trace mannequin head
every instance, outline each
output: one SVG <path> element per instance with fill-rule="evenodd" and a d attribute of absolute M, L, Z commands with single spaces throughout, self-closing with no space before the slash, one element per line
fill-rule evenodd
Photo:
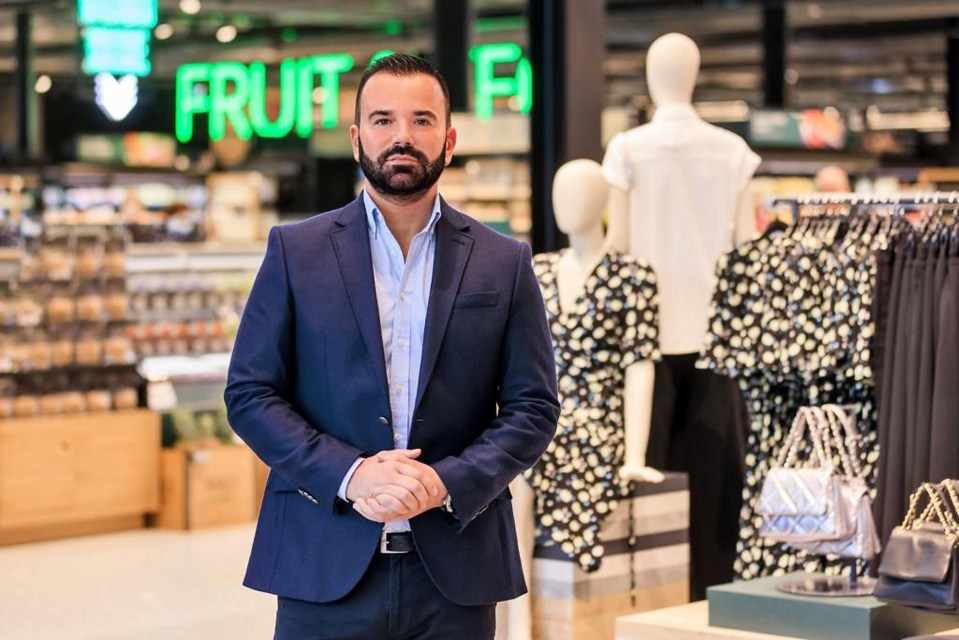
<path fill-rule="evenodd" d="M 847 193 L 851 191 L 849 176 L 842 168 L 834 165 L 828 165 L 819 170 L 815 177 L 815 187 L 818 192 L 825 193 Z"/>
<path fill-rule="evenodd" d="M 581 234 L 593 227 L 601 224 L 603 212 L 606 206 L 609 194 L 609 186 L 602 172 L 601 166 L 596 161 L 585 159 L 577 159 L 566 163 L 559 168 L 554 176 L 552 194 L 554 215 L 558 228 L 567 235 Z"/>
<path fill-rule="evenodd" d="M 697 45 L 687 36 L 677 33 L 670 33 L 657 38 L 649 48 L 646 57 L 646 76 L 649 93 L 654 103 L 658 106 L 673 104 L 691 104 L 692 98 L 700 63 L 700 54 Z"/>

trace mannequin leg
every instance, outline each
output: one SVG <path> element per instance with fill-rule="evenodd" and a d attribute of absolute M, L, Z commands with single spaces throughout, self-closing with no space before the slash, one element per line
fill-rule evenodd
<path fill-rule="evenodd" d="M 511 483 L 510 488 L 520 554 L 524 573 L 530 592 L 532 591 L 532 569 L 535 538 L 535 526 L 533 514 L 533 490 L 521 475 Z M 505 617 L 505 625 L 497 624 L 497 640 L 532 640 L 533 634 L 531 594 L 527 593 L 521 597 L 499 604 L 500 617 Z"/>

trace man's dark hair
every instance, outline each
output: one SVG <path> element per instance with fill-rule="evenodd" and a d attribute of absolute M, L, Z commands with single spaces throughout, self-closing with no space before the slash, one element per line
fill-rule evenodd
<path fill-rule="evenodd" d="M 396 76 L 410 76 L 422 74 L 434 77 L 439 84 L 444 95 L 446 111 L 445 115 L 447 128 L 451 125 L 450 108 L 450 97 L 448 87 L 444 79 L 437 69 L 425 59 L 406 54 L 393 54 L 380 59 L 368 67 L 361 78 L 357 90 L 355 106 L 354 124 L 359 126 L 361 117 L 360 104 L 362 93 L 365 85 L 371 77 L 379 73 L 385 73 Z"/>

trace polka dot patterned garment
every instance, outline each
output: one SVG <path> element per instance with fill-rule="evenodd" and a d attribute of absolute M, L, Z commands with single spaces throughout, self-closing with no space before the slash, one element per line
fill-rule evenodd
<path fill-rule="evenodd" d="M 824 559 L 764 540 L 758 533 L 762 518 L 756 513 L 759 491 L 799 406 L 828 404 L 855 405 L 865 474 L 873 487 L 879 452 L 870 357 L 874 327 L 871 315 L 876 269 L 875 251 L 886 246 L 896 226 L 877 224 L 873 217 L 855 217 L 804 222 L 777 238 L 761 238 L 742 245 L 720 258 L 707 343 L 698 365 L 738 379 L 750 412 L 750 426 L 746 446 L 746 468 L 735 574 L 744 579 L 804 570 L 838 573 L 843 567 L 838 559 Z"/>
<path fill-rule="evenodd" d="M 535 493 L 534 508 L 539 544 L 557 544 L 586 571 L 598 570 L 604 550 L 599 534 L 602 522 L 629 493 L 629 483 L 617 475 L 624 462 L 623 392 L 626 368 L 639 361 L 658 358 L 658 308 L 655 275 L 647 265 L 627 255 L 607 253 L 589 277 L 573 308 L 565 312 L 560 307 L 556 272 L 562 251 L 534 256 L 534 270 L 541 286 L 553 338 L 561 413 L 556 434 L 541 460 L 524 475 Z"/>

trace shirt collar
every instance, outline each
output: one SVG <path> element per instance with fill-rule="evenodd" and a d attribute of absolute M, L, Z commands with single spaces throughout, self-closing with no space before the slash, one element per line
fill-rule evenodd
<path fill-rule="evenodd" d="M 379 224 L 383 221 L 382 215 L 369 195 L 365 188 L 362 192 L 362 196 L 367 218 L 368 228 L 375 238 L 378 233 Z M 432 213 L 424 229 L 432 234 L 435 230 L 435 226 L 441 215 L 440 197 L 438 192 L 433 202 Z"/>
<path fill-rule="evenodd" d="M 652 121 L 663 120 L 673 120 L 693 118 L 699 119 L 698 114 L 693 106 L 689 104 L 676 103 L 657 106 Z"/>

